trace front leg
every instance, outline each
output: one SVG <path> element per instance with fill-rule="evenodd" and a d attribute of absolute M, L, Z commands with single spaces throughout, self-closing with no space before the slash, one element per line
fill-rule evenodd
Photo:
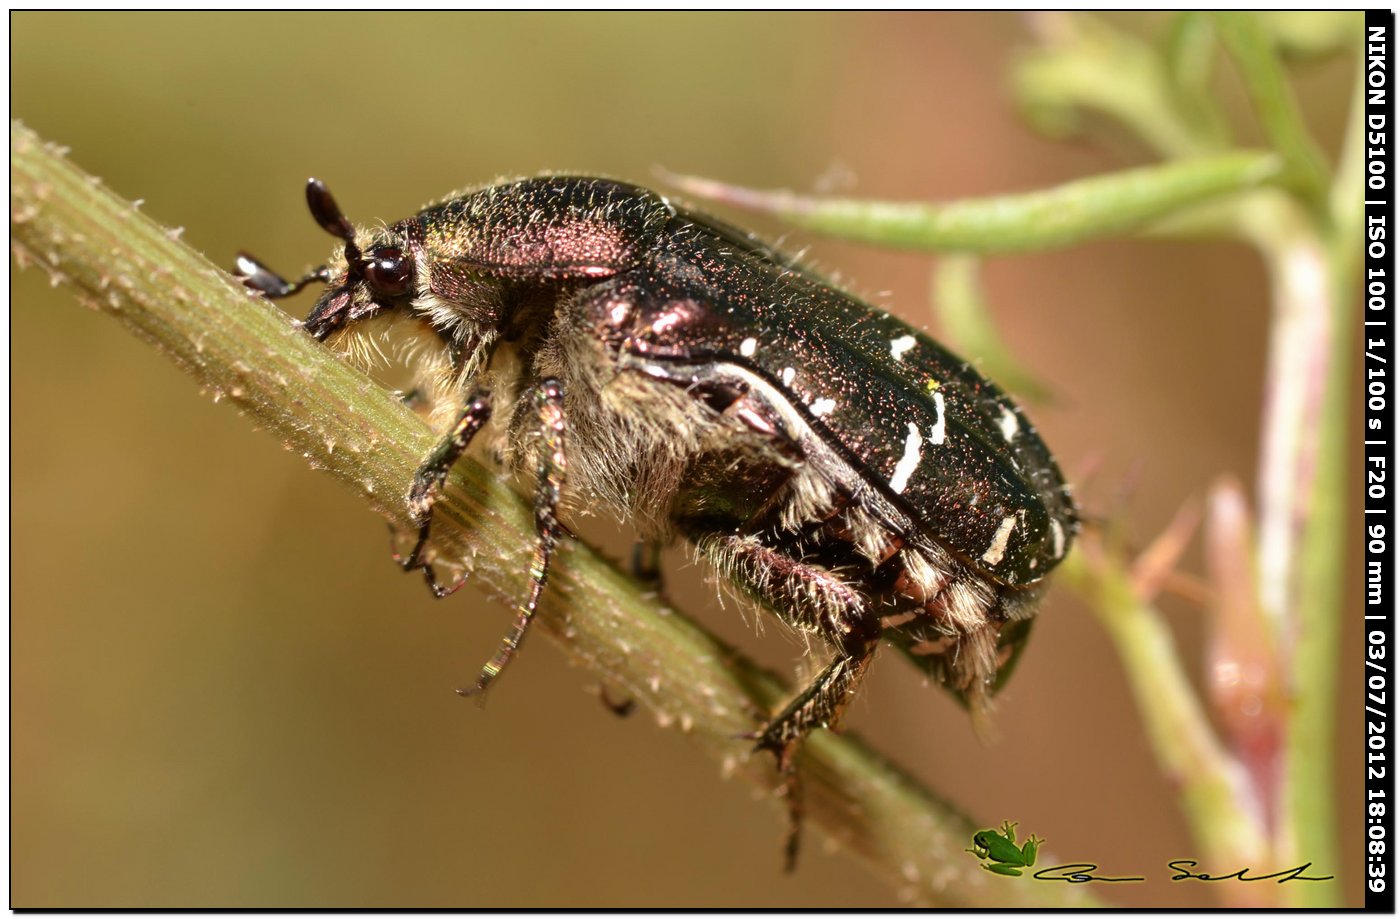
<path fill-rule="evenodd" d="M 430 533 L 433 506 L 440 494 L 447 475 L 466 450 L 475 435 L 491 416 L 490 392 L 478 390 L 464 404 L 452 429 L 438 444 L 416 472 L 408 498 L 408 507 L 411 519 L 418 525 L 417 540 L 411 552 L 402 560 L 395 552 L 395 560 L 400 562 L 405 572 L 422 569 L 428 587 L 436 597 L 442 598 L 456 591 L 465 581 L 461 579 L 449 587 L 439 586 L 431 565 L 422 559 Z"/>
<path fill-rule="evenodd" d="M 535 497 L 536 550 L 531 567 L 531 584 L 526 600 L 517 610 L 515 622 L 495 655 L 483 668 L 475 686 L 457 691 L 463 695 L 477 695 L 484 692 L 512 659 L 532 623 L 546 584 L 553 552 L 562 534 L 557 515 L 566 470 L 564 394 L 562 384 L 557 379 L 544 379 L 535 386 L 534 395 L 539 435 L 537 474 Z"/>

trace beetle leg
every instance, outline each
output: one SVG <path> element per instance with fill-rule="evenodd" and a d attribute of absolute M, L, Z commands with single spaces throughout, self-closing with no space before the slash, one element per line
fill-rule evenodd
<path fill-rule="evenodd" d="M 788 770 L 798 742 L 815 728 L 836 726 L 878 646 L 882 628 L 867 596 L 832 570 L 795 559 L 790 553 L 764 544 L 754 537 L 725 536 L 706 539 L 701 547 L 719 569 L 796 628 L 820 634 L 838 651 L 834 660 L 786 708 L 754 736 L 760 749 L 771 750 L 778 758 L 781 769 Z"/>
<path fill-rule="evenodd" d="M 801 832 L 805 816 L 805 806 L 804 791 L 799 772 L 795 769 L 790 769 L 782 773 L 782 789 L 788 812 L 788 828 L 784 844 L 784 870 L 790 874 L 796 871 L 801 841 Z"/>
<path fill-rule="evenodd" d="M 418 387 L 414 387 L 406 391 L 399 391 L 394 393 L 400 402 L 412 410 L 417 412 L 425 408 L 428 403 L 427 395 Z"/>
<path fill-rule="evenodd" d="M 458 690 L 461 695 L 477 695 L 484 692 L 512 659 L 532 623 L 547 581 L 553 551 L 562 535 L 562 528 L 557 518 L 566 467 L 564 397 L 562 384 L 557 379 L 544 379 L 536 385 L 534 395 L 540 437 L 535 498 L 535 521 L 538 540 L 530 571 L 531 583 L 525 602 L 518 608 L 513 626 L 495 655 L 483 668 L 474 687 Z"/>
<path fill-rule="evenodd" d="M 800 741 L 816 727 L 835 728 L 849 703 L 854 697 L 878 646 L 879 631 L 878 624 L 873 627 L 862 626 L 845 638 L 835 659 L 796 697 L 754 737 L 758 749 L 771 751 L 777 757 L 780 769 L 786 773 L 792 768 L 792 758 Z"/>
<path fill-rule="evenodd" d="M 393 555 L 407 573 L 421 568 L 430 591 L 438 598 L 446 597 L 460 587 L 464 579 L 446 588 L 438 584 L 431 564 L 423 560 L 423 553 L 429 538 L 433 507 L 449 472 L 465 451 L 479 429 L 489 420 L 491 413 L 490 393 L 482 389 L 467 399 L 452 429 L 438 444 L 417 471 L 408 498 L 410 518 L 419 526 L 416 543 L 406 558 Z"/>
<path fill-rule="evenodd" d="M 637 706 L 635 698 L 625 696 L 620 701 L 613 698 L 606 683 L 600 683 L 598 690 L 599 699 L 606 708 L 616 716 L 620 718 L 625 718 L 631 715 Z"/>
<path fill-rule="evenodd" d="M 764 544 L 754 537 L 725 536 L 703 539 L 701 549 L 719 570 L 798 629 L 818 632 L 838 650 L 835 659 L 769 723 L 748 738 L 757 741 L 756 748 L 774 753 L 782 778 L 790 819 L 786 848 L 788 870 L 794 867 L 804 806 L 794 756 L 800 742 L 816 727 L 836 727 L 873 659 L 882 630 L 867 596 L 831 570 L 800 561 L 787 552 Z"/>
<path fill-rule="evenodd" d="M 634 545 L 629 566 L 630 572 L 635 579 L 643 583 L 651 590 L 659 592 L 662 588 L 661 559 L 662 544 L 658 541 L 639 539 Z"/>

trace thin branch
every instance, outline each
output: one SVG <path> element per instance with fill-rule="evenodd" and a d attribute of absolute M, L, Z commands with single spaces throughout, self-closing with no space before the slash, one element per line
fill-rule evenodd
<path fill-rule="evenodd" d="M 925 250 L 989 253 L 1043 250 L 1136 230 L 1188 207 L 1268 184 L 1280 173 L 1282 161 L 1276 154 L 1238 151 L 1083 179 L 1048 189 L 1021 194 L 934 204 L 803 196 L 784 191 L 760 191 L 692 176 L 667 175 L 668 180 L 686 192 L 721 203 L 772 214 L 795 225 L 842 238 L 893 247 Z"/>
<path fill-rule="evenodd" d="M 236 285 L 231 277 L 107 190 L 23 126 L 11 125 L 12 234 L 18 261 L 47 269 L 55 284 L 68 283 L 82 302 L 113 317 L 183 368 L 208 392 L 233 404 L 292 449 L 360 495 L 369 507 L 399 526 L 408 526 L 404 501 L 414 468 L 434 442 L 430 430 L 389 393 L 315 343 L 269 303 Z M 778 780 L 767 757 L 752 757 L 735 735 L 750 730 L 783 694 L 779 682 L 674 610 L 646 594 L 586 545 L 570 540 L 561 548 L 539 625 L 573 657 L 650 708 L 662 723 L 677 726 L 710 756 L 761 788 L 776 789 Z M 1086 906 L 1092 899 L 1070 885 L 1027 883 L 991 876 L 963 851 L 975 827 L 967 818 L 850 735 L 817 732 L 801 757 L 809 819 L 914 902 L 952 906 Z M 516 600 L 534 536 L 528 506 L 490 471 L 468 460 L 459 465 L 438 508 L 436 536 L 445 553 L 474 558 L 473 580 L 498 599 Z M 774 872 L 779 871 L 779 830 L 774 824 Z"/>
<path fill-rule="evenodd" d="M 1062 137 L 1080 128 L 1083 113 L 1093 113 L 1119 123 L 1169 160 L 1193 157 L 1219 150 L 1225 142 L 1210 103 L 1186 103 L 1183 85 L 1153 46 L 1093 14 L 1075 11 L 1033 13 L 1027 18 L 1038 44 L 1022 54 L 1013 72 L 1013 85 L 1019 102 L 1030 121 L 1049 134 Z"/>
<path fill-rule="evenodd" d="M 1269 844 L 1261 815 L 1245 806 L 1254 799 L 1247 777 L 1240 765 L 1221 745 L 1183 667 L 1171 633 L 1158 609 L 1142 598 L 1128 573 L 1129 565 L 1092 531 L 1081 534 L 1081 550 L 1062 563 L 1062 575 L 1089 603 L 1115 645 L 1142 716 L 1143 727 L 1164 773 L 1177 789 L 1197 844 L 1201 847 L 1203 864 L 1223 866 L 1236 863 L 1269 864 Z M 1219 892 L 1235 906 L 1276 906 L 1277 893 L 1249 885 L 1239 885 Z"/>
<path fill-rule="evenodd" d="M 934 308 L 949 339 L 961 353 L 977 355 L 983 371 L 1008 391 L 1031 402 L 1048 402 L 1051 397 L 1051 389 L 1035 377 L 1008 349 L 998 332 L 984 298 L 981 281 L 981 261 L 974 255 L 946 255 L 938 261 L 932 276 L 932 289 Z"/>
<path fill-rule="evenodd" d="M 1273 144 L 1287 159 L 1289 183 L 1295 185 L 1310 204 L 1320 206 L 1327 187 L 1328 175 L 1325 161 L 1308 132 L 1273 45 L 1257 14 L 1249 11 L 1220 11 L 1214 14 L 1221 37 L 1239 70 L 1265 130 Z"/>
<path fill-rule="evenodd" d="M 1325 304 L 1330 324 L 1330 353 L 1323 355 L 1318 411 L 1300 423 L 1317 425 L 1312 435 L 1317 445 L 1310 484 L 1311 493 L 1304 512 L 1305 522 L 1299 541 L 1293 623 L 1296 633 L 1291 664 L 1296 698 L 1288 740 L 1291 767 L 1283 804 L 1291 818 L 1293 851 L 1310 859 L 1336 858 L 1337 846 L 1333 786 L 1337 680 L 1346 553 L 1349 402 L 1354 392 L 1356 368 L 1353 333 L 1359 323 L 1363 214 L 1364 62 L 1358 62 L 1348 126 L 1329 200 L 1332 232 L 1327 240 Z M 1337 901 L 1323 890 L 1295 891 L 1295 906 L 1334 907 Z"/>

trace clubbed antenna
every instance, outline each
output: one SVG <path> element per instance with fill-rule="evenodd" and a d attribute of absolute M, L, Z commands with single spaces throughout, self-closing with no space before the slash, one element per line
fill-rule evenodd
<path fill-rule="evenodd" d="M 355 241 L 355 230 L 343 213 L 327 187 L 321 180 L 311 177 L 306 185 L 306 200 L 312 216 L 323 230 L 344 242 L 344 251 L 350 276 L 355 279 L 361 275 L 364 265 L 363 256 Z M 248 253 L 239 252 L 235 264 L 235 273 L 248 288 L 262 292 L 271 300 L 292 296 L 314 281 L 328 284 L 331 278 L 328 267 L 320 266 L 296 282 L 289 282 Z"/>
<path fill-rule="evenodd" d="M 357 274 L 364 261 L 355 240 L 355 230 L 343 213 L 327 187 L 321 180 L 313 177 L 308 180 L 306 191 L 306 197 L 309 209 L 313 217 L 326 232 L 344 241 L 346 260 L 353 274 Z"/>
<path fill-rule="evenodd" d="M 328 283 L 330 279 L 328 269 L 323 265 L 294 283 L 288 282 L 247 252 L 238 252 L 235 263 L 235 274 L 241 278 L 245 286 L 263 293 L 270 299 L 278 299 L 288 297 L 298 292 L 313 281 Z"/>

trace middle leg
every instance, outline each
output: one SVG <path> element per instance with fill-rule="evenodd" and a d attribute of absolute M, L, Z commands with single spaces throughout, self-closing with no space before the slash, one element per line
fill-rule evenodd
<path fill-rule="evenodd" d="M 474 686 L 457 691 L 463 695 L 479 695 L 488 688 L 514 656 L 532 623 L 547 582 L 553 553 L 563 533 L 557 514 L 566 472 L 564 395 L 562 384 L 556 379 L 544 379 L 535 386 L 534 401 L 539 436 L 534 513 L 537 537 L 536 549 L 530 570 L 530 587 L 525 600 L 518 609 L 512 628 L 493 657 L 482 669 Z"/>

